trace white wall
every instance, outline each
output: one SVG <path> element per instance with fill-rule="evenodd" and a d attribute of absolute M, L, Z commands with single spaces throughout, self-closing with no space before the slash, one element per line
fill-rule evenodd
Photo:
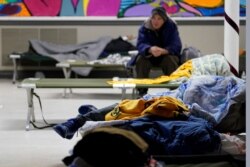
<path fill-rule="evenodd" d="M 102 22 L 96 21 L 60 21 L 40 22 L 42 21 L 35 22 L 31 21 L 27 22 L 17 21 L 18 22 L 6 21 L 3 25 L 1 20 L 0 25 L 0 53 L 2 53 L 2 44 L 4 41 L 2 40 L 1 33 L 2 28 L 11 27 L 19 28 L 28 27 L 35 28 L 33 27 L 44 28 L 50 27 L 61 28 L 77 28 L 77 42 L 80 43 L 86 41 L 96 40 L 98 38 L 106 35 L 111 36 L 115 38 L 122 35 L 132 34 L 136 36 L 139 27 L 143 21 L 100 21 Z M 189 46 L 193 46 L 199 48 L 203 54 L 223 53 L 224 47 L 224 23 L 223 18 L 219 20 L 211 20 L 203 21 L 205 20 L 181 21 L 177 21 L 178 26 L 183 45 L 183 47 Z M 241 20 L 240 29 L 240 48 L 246 49 L 245 43 L 246 39 L 246 35 L 245 20 Z M 10 70 L 13 68 L 10 66 L 2 66 L 1 59 L 0 60 L 0 70 Z"/>
<path fill-rule="evenodd" d="M 217 53 L 223 53 L 224 49 L 224 24 L 223 20 L 211 21 L 177 21 L 181 38 L 182 39 L 183 47 L 188 46 L 192 46 L 196 47 L 200 49 L 202 53 L 206 54 Z M 78 41 L 81 42 L 81 41 L 94 40 L 98 37 L 105 35 L 109 35 L 113 37 L 116 37 L 120 35 L 132 34 L 135 35 L 137 34 L 137 30 L 141 23 L 140 22 L 133 25 L 101 25 L 97 26 L 95 25 L 91 25 L 83 26 L 78 28 Z M 240 31 L 240 48 L 245 48 L 245 32 L 246 34 L 245 26 L 245 22 L 241 20 Z"/>

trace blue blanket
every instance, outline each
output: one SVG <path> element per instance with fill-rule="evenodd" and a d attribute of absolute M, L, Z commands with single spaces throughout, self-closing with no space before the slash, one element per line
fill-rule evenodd
<path fill-rule="evenodd" d="M 178 89 L 170 91 L 160 92 L 156 94 L 149 94 L 142 97 L 147 100 L 154 97 L 165 96 L 171 96 L 182 100 L 185 104 L 189 106 L 191 112 L 193 111 L 197 113 L 198 110 L 201 113 L 205 113 L 209 114 L 213 118 L 216 123 L 220 123 L 221 120 L 228 114 L 229 108 L 233 105 L 240 105 L 245 102 L 246 90 L 246 85 L 245 81 L 241 79 L 234 76 L 228 76 L 226 77 L 222 76 L 218 76 L 205 75 L 201 76 L 195 76 L 191 78 L 185 83 L 181 84 Z"/>

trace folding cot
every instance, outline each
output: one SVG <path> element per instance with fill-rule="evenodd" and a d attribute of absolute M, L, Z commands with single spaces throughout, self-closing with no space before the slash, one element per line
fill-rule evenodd
<path fill-rule="evenodd" d="M 117 62 L 113 60 L 114 56 L 113 57 L 111 53 L 110 57 L 99 59 L 97 61 L 93 62 L 94 61 L 78 60 L 73 60 L 75 59 L 70 60 L 70 59 L 56 64 L 56 67 L 62 68 L 64 76 L 66 79 L 71 77 L 71 75 L 72 69 L 77 68 L 93 68 L 96 70 L 101 70 L 118 71 L 123 71 L 126 73 L 126 77 L 130 77 L 129 70 L 126 65 L 126 61 L 122 60 L 124 61 Z M 126 56 L 123 58 L 128 59 L 128 57 L 138 54 L 138 51 L 136 50 L 126 52 L 119 53 L 115 53 L 119 55 L 119 56 L 114 59 L 116 59 L 121 56 Z M 64 89 L 64 95 L 66 95 L 66 89 Z M 70 88 L 70 93 L 72 93 L 72 91 Z"/>
<path fill-rule="evenodd" d="M 62 78 L 54 78 L 50 79 L 46 78 L 42 79 L 34 78 L 27 78 L 22 81 L 18 86 L 20 88 L 25 88 L 27 92 L 28 110 L 26 124 L 26 130 L 29 130 L 31 121 L 35 122 L 34 104 L 33 102 L 34 90 L 39 88 L 65 88 L 63 89 L 70 88 L 118 88 L 122 90 L 122 98 L 124 98 L 127 89 L 142 88 L 164 88 L 173 89 L 177 88 L 180 84 L 173 83 L 151 84 L 115 84 L 111 85 L 106 82 L 112 79 L 108 78 L 104 78 L 92 79 L 83 78 L 79 79 L 71 78 L 66 79 Z"/>
<path fill-rule="evenodd" d="M 70 78 L 72 68 L 77 67 L 90 67 L 98 69 L 108 69 L 125 70 L 125 68 L 126 68 L 124 64 L 90 64 L 86 61 L 82 60 L 70 60 L 62 62 L 56 63 L 56 60 L 53 59 L 45 56 L 41 56 L 37 54 L 29 54 L 17 53 L 13 53 L 9 55 L 9 58 L 12 59 L 13 65 L 13 73 L 12 82 L 15 83 L 18 77 L 18 69 L 19 61 L 23 59 L 28 59 L 38 63 L 38 64 L 41 62 L 47 62 L 55 64 L 56 67 L 62 68 L 63 72 L 65 78 Z"/>
<path fill-rule="evenodd" d="M 67 60 L 69 61 L 61 62 L 57 63 L 56 66 L 57 67 L 62 68 L 65 78 L 70 78 L 72 70 L 71 69 L 75 67 L 90 67 L 100 69 L 113 69 L 120 70 L 118 69 L 125 70 L 126 66 L 123 64 L 91 64 L 87 62 L 89 61 L 79 60 Z"/>
<path fill-rule="evenodd" d="M 118 64 L 112 63 L 114 64 L 108 63 L 110 64 L 94 63 L 90 63 L 89 61 L 83 60 L 68 60 L 66 61 L 60 62 L 56 64 L 56 67 L 62 68 L 65 78 L 70 78 L 71 74 L 72 68 L 77 67 L 90 67 L 100 69 L 108 69 L 113 70 L 111 69 L 120 70 L 126 70 L 126 64 Z M 120 53 L 118 54 L 129 56 L 134 56 L 138 54 L 138 51 L 136 50 L 131 50 L 131 51 Z"/>
<path fill-rule="evenodd" d="M 18 67 L 20 63 L 21 60 L 26 60 L 34 62 L 40 66 L 42 65 L 40 64 L 46 64 L 52 66 L 54 66 L 56 64 L 56 60 L 55 60 L 51 58 L 46 56 L 42 56 L 36 53 L 26 52 L 22 53 L 11 53 L 9 56 L 10 59 L 12 59 L 13 65 L 13 70 L 12 83 L 15 84 L 18 78 Z"/>
<path fill-rule="evenodd" d="M 60 62 L 58 62 L 54 59 L 50 57 L 40 55 L 34 52 L 25 52 L 23 53 L 11 53 L 9 56 L 10 59 L 12 59 L 13 65 L 13 73 L 12 82 L 15 83 L 18 77 L 18 67 L 21 60 L 28 60 L 34 62 L 39 65 L 43 62 L 44 63 L 61 68 L 62 68 L 63 72 L 65 78 L 70 78 L 72 70 L 72 68 L 76 67 L 80 67 L 84 68 L 85 67 L 89 67 L 97 69 L 124 70 L 126 70 L 126 65 L 124 64 L 91 64 L 87 62 L 89 61 L 83 60 L 68 60 Z M 139 52 L 135 50 L 130 51 L 118 53 L 121 54 L 123 56 L 132 56 L 137 54 Z"/>

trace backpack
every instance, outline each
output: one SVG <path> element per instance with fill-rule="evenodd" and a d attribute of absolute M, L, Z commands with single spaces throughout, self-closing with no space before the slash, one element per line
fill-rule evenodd
<path fill-rule="evenodd" d="M 192 47 L 188 47 L 184 48 L 181 54 L 181 64 L 182 64 L 187 61 L 191 59 L 201 57 L 202 55 L 201 51 L 200 50 L 196 48 L 191 46 Z"/>

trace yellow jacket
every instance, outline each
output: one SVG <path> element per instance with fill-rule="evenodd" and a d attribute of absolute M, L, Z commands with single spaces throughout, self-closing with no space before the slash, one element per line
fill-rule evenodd
<path fill-rule="evenodd" d="M 149 114 L 156 115 L 168 118 L 172 118 L 177 116 L 180 112 L 186 112 L 189 110 L 188 109 L 184 103 L 175 98 L 167 96 L 162 96 L 164 97 L 160 97 L 152 99 L 147 101 L 143 99 L 131 99 L 133 100 L 126 99 L 120 102 L 112 111 L 107 114 L 106 113 L 105 119 L 106 121 L 115 120 L 128 120 L 140 117 Z"/>

